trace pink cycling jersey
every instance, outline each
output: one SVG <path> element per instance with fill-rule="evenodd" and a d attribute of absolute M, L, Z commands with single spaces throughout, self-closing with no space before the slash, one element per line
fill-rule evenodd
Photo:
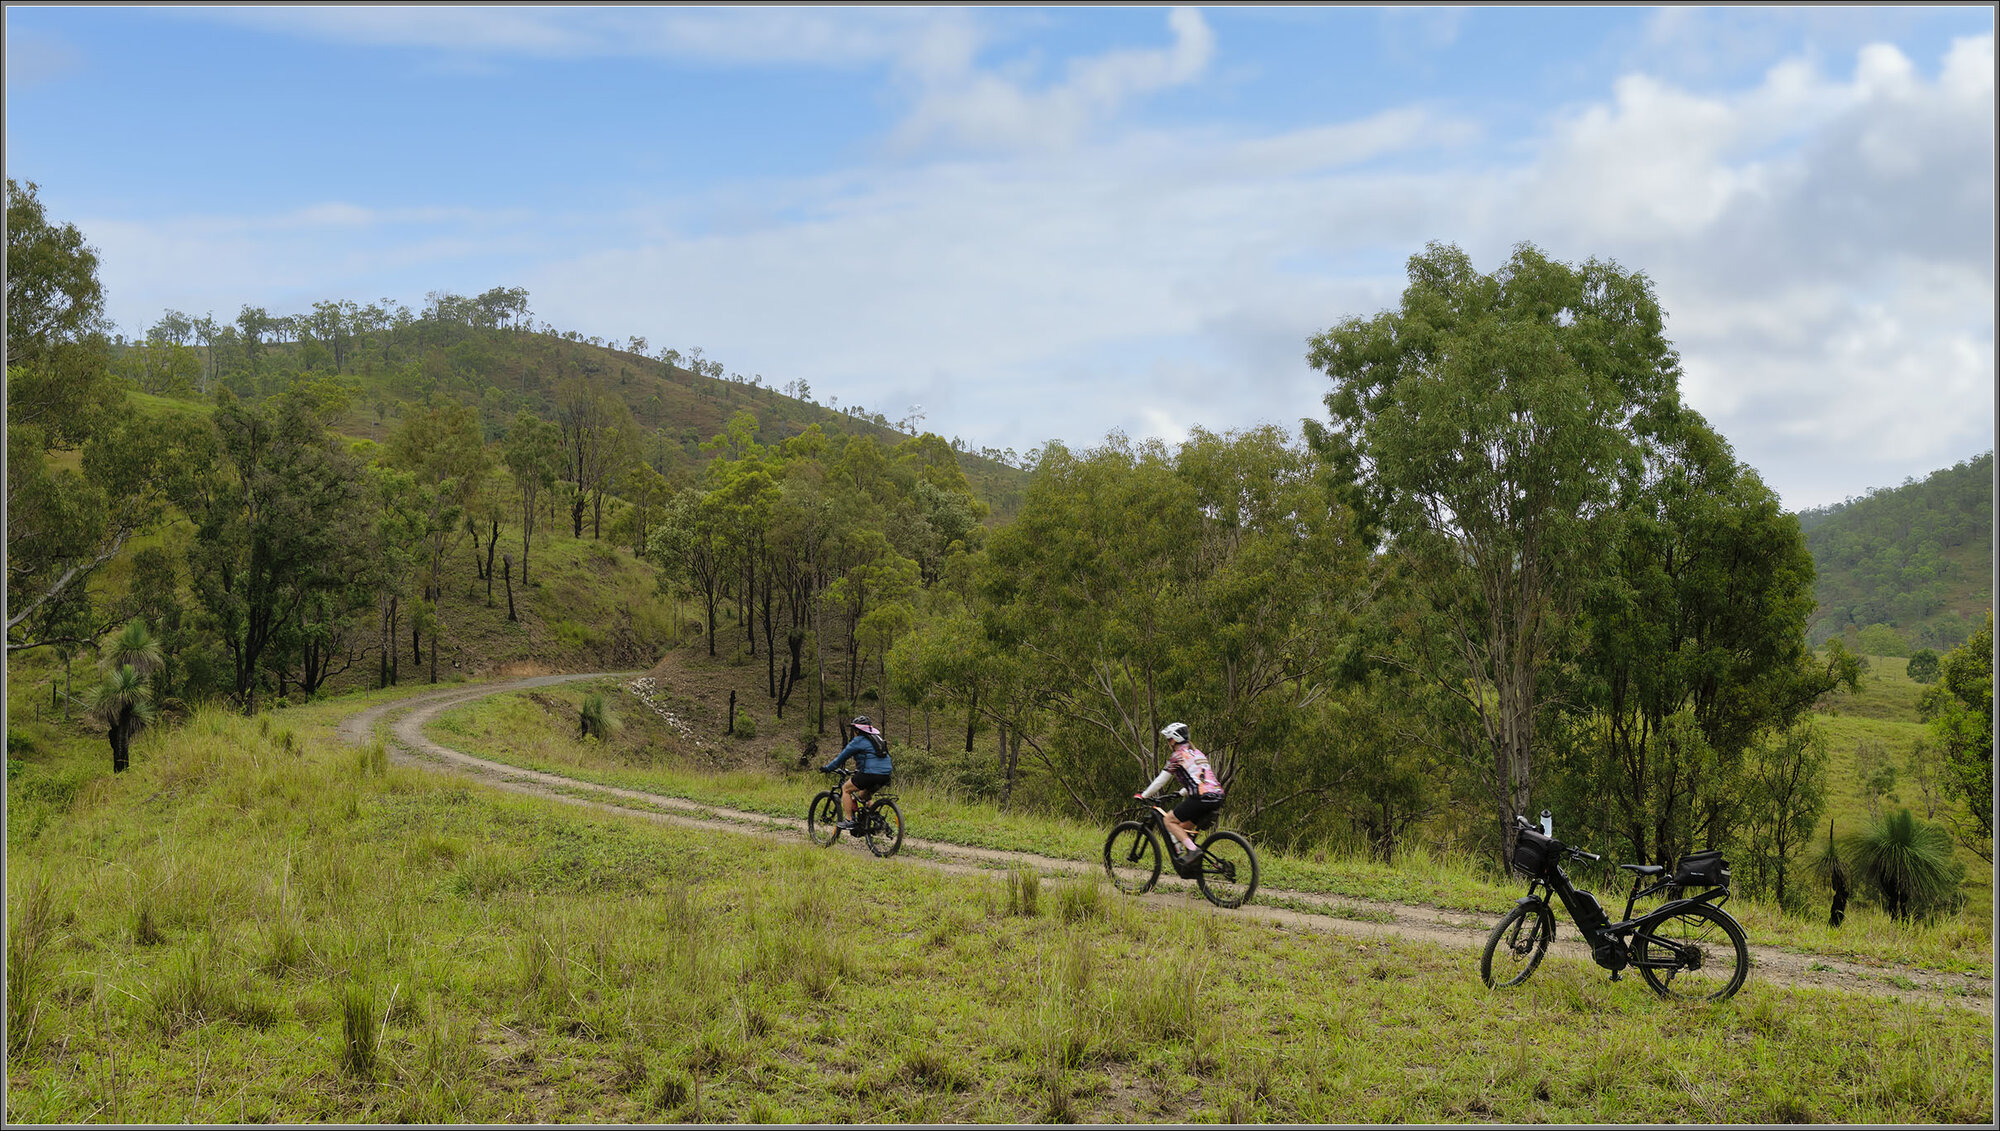
<path fill-rule="evenodd" d="M 1169 757 L 1167 767 L 1190 794 L 1202 799 L 1220 799 L 1224 791 L 1209 761 L 1204 753 L 1190 744 L 1185 744 L 1177 748 Z"/>

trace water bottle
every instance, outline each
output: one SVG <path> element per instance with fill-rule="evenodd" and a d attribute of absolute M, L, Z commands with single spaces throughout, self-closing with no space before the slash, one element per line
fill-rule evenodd
<path fill-rule="evenodd" d="M 1543 835 L 1553 837 L 1552 820 L 1552 811 L 1546 808 L 1540 813 L 1540 824 Z"/>

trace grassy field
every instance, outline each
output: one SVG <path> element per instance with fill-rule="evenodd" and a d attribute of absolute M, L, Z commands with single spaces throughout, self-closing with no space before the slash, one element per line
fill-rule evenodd
<path fill-rule="evenodd" d="M 211 712 L 140 740 L 128 775 L 64 778 L 39 761 L 9 790 L 7 1118 L 15 1122 L 985 1121 L 1572 1122 L 1986 1122 L 1992 1115 L 1991 1019 L 1967 1010 L 1903 1006 L 1859 995 L 1754 987 L 1720 1007 L 1679 1008 L 1558 957 L 1521 993 L 1489 995 L 1457 953 L 1417 944 L 1368 944 L 1190 910 L 1147 911 L 1090 883 L 963 877 L 749 836 L 687 832 L 488 791 L 331 742 L 324 726 L 347 703 L 247 720 Z M 1045 845 L 1061 831 L 1017 830 Z"/>

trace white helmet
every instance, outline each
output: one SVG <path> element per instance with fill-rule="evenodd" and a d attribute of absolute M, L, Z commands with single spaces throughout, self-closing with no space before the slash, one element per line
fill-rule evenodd
<path fill-rule="evenodd" d="M 1186 724 L 1181 722 L 1173 722 L 1160 730 L 1159 734 L 1175 744 L 1189 743 L 1189 733 Z"/>

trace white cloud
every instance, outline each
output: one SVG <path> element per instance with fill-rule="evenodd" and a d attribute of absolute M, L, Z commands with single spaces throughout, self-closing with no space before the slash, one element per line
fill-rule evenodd
<path fill-rule="evenodd" d="M 1113 118 L 1133 98 L 1192 81 L 1203 74 L 1214 54 L 1215 36 L 1194 8 L 1174 8 L 1167 17 L 1174 43 L 1163 49 L 1123 49 L 1070 61 L 1063 80 L 1034 91 L 1024 81 L 974 67 L 970 53 L 928 58 L 920 77 L 923 89 L 915 107 L 897 132 L 897 141 L 904 149 L 937 139 L 975 147 L 1034 147 L 1069 145 L 1081 139 L 1093 128 Z"/>
<path fill-rule="evenodd" d="M 1530 218 L 1528 236 L 1564 257 L 1603 256 L 1643 269 L 1655 280 L 1688 373 L 1684 393 L 1794 507 L 1836 501 L 1859 488 L 1841 474 L 1862 467 L 1917 475 L 1993 443 L 1993 53 L 1990 35 L 1956 41 L 1933 79 L 1892 45 L 1865 46 L 1844 82 L 1796 59 L 1772 68 L 1758 87 L 1739 93 L 1698 96 L 1651 77 L 1621 78 L 1613 98 L 1556 124 L 1542 160 L 1521 178 L 1516 213 Z"/>

